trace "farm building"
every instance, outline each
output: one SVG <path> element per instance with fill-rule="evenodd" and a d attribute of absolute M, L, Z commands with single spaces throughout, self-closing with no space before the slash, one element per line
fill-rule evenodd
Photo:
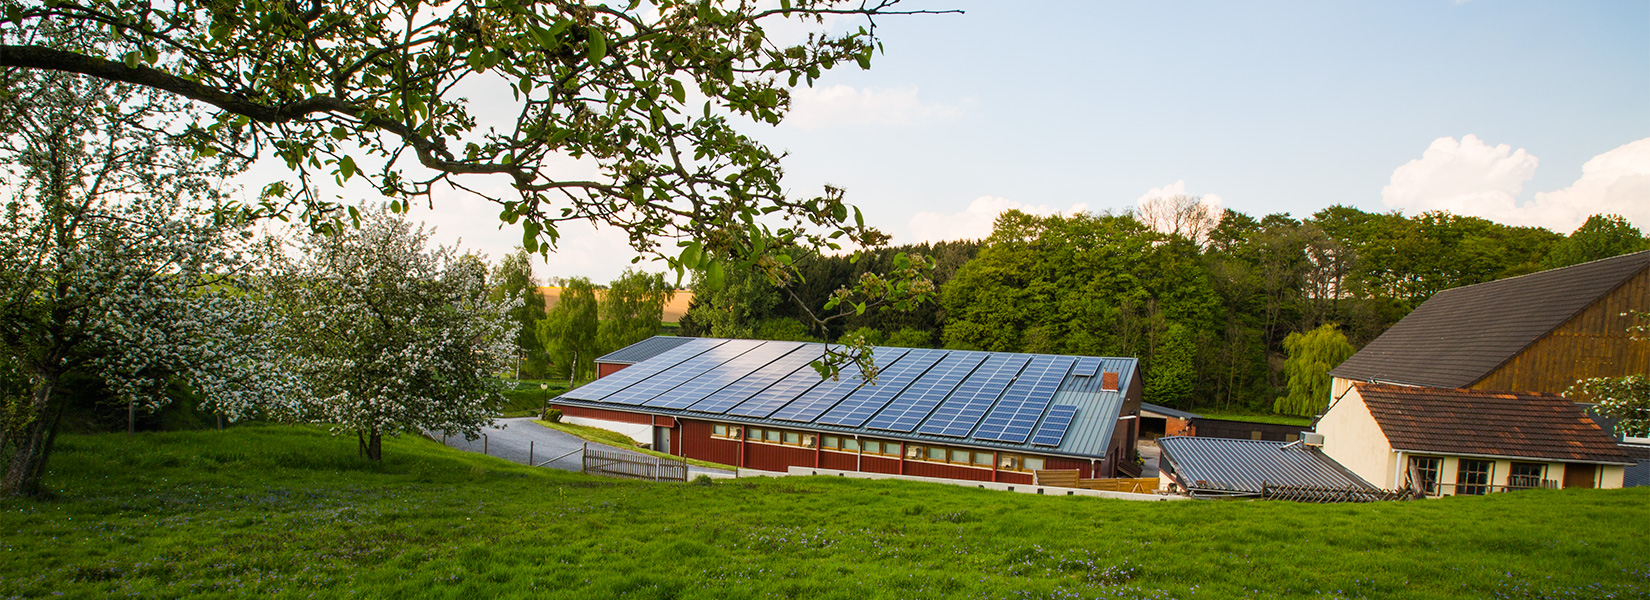
<path fill-rule="evenodd" d="M 1578 379 L 1642 373 L 1650 363 L 1650 341 L 1633 341 L 1627 331 L 1635 317 L 1623 314 L 1633 310 L 1650 312 L 1650 250 L 1548 271 L 1440 291 L 1346 361 L 1331 370 L 1334 397 L 1343 394 L 1354 381 L 1433 387 L 1528 391 L 1562 394 Z"/>
<path fill-rule="evenodd" d="M 568 417 L 651 427 L 656 449 L 687 457 L 767 471 L 783 471 L 793 466 L 967 480 L 1033 484 L 1040 470 L 1076 470 L 1084 479 L 1139 475 L 1133 450 L 1137 434 L 1141 381 L 1136 359 L 875 347 L 876 384 L 866 384 L 851 364 L 837 379 L 823 379 L 809 364 L 824 355 L 823 343 L 700 338 L 653 338 L 599 359 L 609 365 L 602 377 L 550 401 Z"/>
<path fill-rule="evenodd" d="M 1366 480 L 1389 489 L 1412 487 L 1425 495 L 1480 495 L 1490 492 L 1535 488 L 1622 488 L 1626 469 L 1636 461 L 1578 405 L 1557 394 L 1491 391 L 1357 383 L 1330 405 L 1315 427 L 1323 439 L 1323 452 Z"/>
<path fill-rule="evenodd" d="M 1374 500 L 1388 497 L 1383 491 L 1323 454 L 1319 449 L 1299 442 L 1292 443 L 1263 440 L 1171 436 L 1157 440 L 1162 452 L 1159 468 L 1160 477 L 1166 488 L 1198 498 L 1223 497 L 1261 497 L 1269 487 L 1320 492 L 1334 491 L 1334 495 L 1340 500 Z"/>

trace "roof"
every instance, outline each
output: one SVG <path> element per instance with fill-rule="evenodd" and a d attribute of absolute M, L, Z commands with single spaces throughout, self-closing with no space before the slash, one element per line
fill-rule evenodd
<path fill-rule="evenodd" d="M 823 356 L 825 344 L 782 341 L 677 338 L 685 341 L 616 373 L 564 393 L 555 403 L 686 418 L 886 439 L 1102 460 L 1134 381 L 1137 359 L 884 347 L 873 348 L 873 360 L 879 372 L 875 385 L 867 385 L 854 365 L 846 366 L 838 379 L 823 379 L 809 364 Z M 1118 373 L 1118 390 L 1103 390 L 1103 373 Z"/>
<path fill-rule="evenodd" d="M 1330 373 L 1344 379 L 1442 387 L 1467 387 L 1489 375 L 1507 361 L 1650 266 L 1650 250 L 1542 272 L 1440 291 Z"/>
<path fill-rule="evenodd" d="M 1557 394 L 1418 387 L 1359 383 L 1354 386 L 1394 450 L 1477 456 L 1539 459 L 1558 461 L 1627 464 L 1632 462 L 1612 437 L 1587 416 L 1580 406 Z"/>
<path fill-rule="evenodd" d="M 694 338 L 667 336 L 654 336 L 597 358 L 593 362 L 616 364 L 635 364 L 646 360 L 666 351 L 673 349 Z"/>
<path fill-rule="evenodd" d="M 1182 485 L 1195 495 L 1259 495 L 1263 484 L 1301 486 L 1340 489 L 1350 488 L 1376 492 L 1376 488 L 1315 448 L 1300 443 L 1257 440 L 1172 436 L 1158 439 L 1158 444 Z"/>
<path fill-rule="evenodd" d="M 1141 411 L 1163 416 L 1189 420 L 1203 417 L 1199 414 L 1178 410 L 1163 406 L 1143 402 L 1141 405 Z"/>
<path fill-rule="evenodd" d="M 1623 444 L 1622 449 L 1638 463 L 1625 469 L 1623 487 L 1629 487 L 1650 486 L 1650 446 Z"/>

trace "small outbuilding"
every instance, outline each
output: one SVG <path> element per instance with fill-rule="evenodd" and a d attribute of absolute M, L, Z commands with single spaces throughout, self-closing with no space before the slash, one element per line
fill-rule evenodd
<path fill-rule="evenodd" d="M 1289 443 L 1263 440 L 1170 436 L 1157 440 L 1162 451 L 1159 472 L 1163 487 L 1199 498 L 1235 497 L 1271 497 L 1275 495 L 1298 498 L 1304 495 L 1337 500 L 1365 501 L 1385 499 L 1391 496 L 1328 457 L 1317 448 L 1298 442 Z"/>

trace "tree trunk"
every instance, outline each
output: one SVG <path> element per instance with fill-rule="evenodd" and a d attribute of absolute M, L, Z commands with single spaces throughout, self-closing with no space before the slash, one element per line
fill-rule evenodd
<path fill-rule="evenodd" d="M 40 483 L 62 411 L 62 407 L 53 394 L 57 377 L 50 377 L 37 380 L 31 399 L 31 405 L 33 420 L 23 428 L 22 435 L 18 436 L 4 475 L 0 480 L 0 495 L 38 495 L 41 491 Z"/>
<path fill-rule="evenodd" d="M 382 457 L 381 444 L 382 436 L 381 432 L 375 429 L 369 433 L 366 451 L 368 459 L 375 462 L 382 462 Z"/>

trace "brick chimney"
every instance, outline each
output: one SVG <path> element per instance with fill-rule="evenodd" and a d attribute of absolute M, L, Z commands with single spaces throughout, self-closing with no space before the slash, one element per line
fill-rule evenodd
<path fill-rule="evenodd" d="M 1102 374 L 1102 384 L 1101 386 L 1103 391 L 1118 391 L 1120 382 L 1120 374 L 1116 372 L 1106 372 Z"/>

